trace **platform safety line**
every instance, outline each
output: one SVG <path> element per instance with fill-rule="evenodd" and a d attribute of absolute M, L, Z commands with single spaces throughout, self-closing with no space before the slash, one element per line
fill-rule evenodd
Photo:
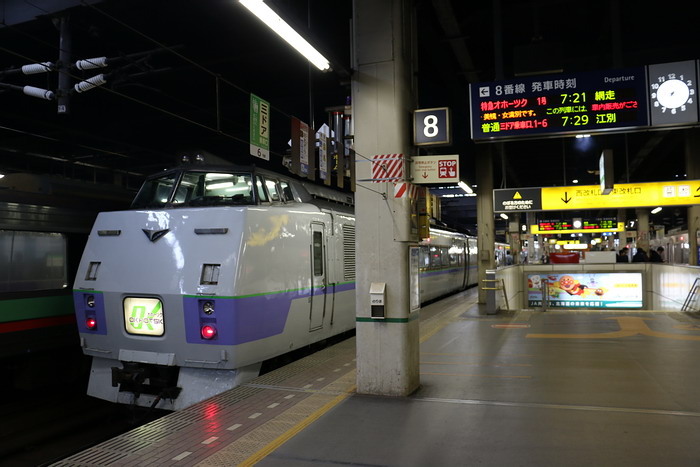
<path fill-rule="evenodd" d="M 317 420 L 332 408 L 344 400 L 356 391 L 356 385 L 354 385 L 344 393 L 337 396 L 333 399 L 325 404 L 292 428 L 287 431 L 271 442 L 266 446 L 239 464 L 237 466 L 251 466 L 260 461 L 266 457 L 297 434 Z"/>
<path fill-rule="evenodd" d="M 428 330 L 419 337 L 419 343 L 422 344 L 438 332 L 440 331 L 453 322 L 470 307 L 474 305 L 478 302 L 478 297 L 468 302 L 467 304 L 461 303 L 454 305 L 455 309 L 451 312 L 443 312 L 428 320 L 425 324 L 433 324 L 433 321 L 438 321 L 432 329 Z"/>

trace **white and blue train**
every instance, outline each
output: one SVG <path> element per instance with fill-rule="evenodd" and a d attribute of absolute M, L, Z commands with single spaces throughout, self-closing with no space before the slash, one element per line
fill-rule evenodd
<path fill-rule="evenodd" d="M 128 210 L 99 213 L 92 229 L 74 283 L 74 304 L 83 352 L 93 358 L 87 394 L 113 402 L 178 410 L 256 377 L 263 361 L 355 328 L 355 225 L 352 196 L 254 167 L 187 165 L 148 177 Z M 476 238 L 437 229 L 421 250 L 421 302 L 476 284 Z"/>

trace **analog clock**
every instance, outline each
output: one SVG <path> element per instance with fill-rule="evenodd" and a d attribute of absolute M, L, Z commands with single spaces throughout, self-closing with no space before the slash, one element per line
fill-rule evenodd
<path fill-rule="evenodd" d="M 688 61 L 653 65 L 648 66 L 649 77 L 648 75 L 651 121 L 652 126 L 663 125 L 681 124 L 686 125 L 698 122 L 698 106 L 696 100 L 696 91 L 697 69 L 695 60 Z"/>
<path fill-rule="evenodd" d="M 680 79 L 673 78 L 662 82 L 658 87 L 655 94 L 656 100 L 655 105 L 657 104 L 673 112 L 677 109 L 681 111 L 687 110 L 685 104 L 694 97 L 694 93 L 693 84 L 690 80 L 684 81 Z M 652 93 L 652 98 L 654 97 L 654 93 Z"/>

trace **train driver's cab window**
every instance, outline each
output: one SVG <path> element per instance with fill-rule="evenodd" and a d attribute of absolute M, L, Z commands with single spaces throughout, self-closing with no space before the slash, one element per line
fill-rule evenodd
<path fill-rule="evenodd" d="M 280 195 L 277 183 L 275 180 L 266 178 L 265 181 L 266 185 L 270 198 L 273 202 L 277 202 L 281 201 Z"/>
<path fill-rule="evenodd" d="M 178 183 L 178 173 L 172 173 L 159 177 L 148 179 L 144 184 L 132 204 L 132 209 L 162 207 L 168 204 L 175 207 L 186 206 L 207 206 L 253 204 L 252 187 L 252 176 L 248 173 L 206 172 L 201 171 L 189 171 L 183 173 Z"/>
<path fill-rule="evenodd" d="M 131 207 L 135 209 L 142 208 L 163 206 L 168 202 L 175 183 L 177 174 L 169 174 L 169 175 L 157 178 L 147 180 L 142 186 L 137 195 L 132 203 Z"/>
<path fill-rule="evenodd" d="M 264 203 L 269 202 L 269 200 L 262 177 L 258 176 L 256 178 L 256 185 L 258 197 L 259 201 Z"/>
<path fill-rule="evenodd" d="M 252 183 L 250 174 L 242 173 L 210 172 L 189 172 L 184 174 L 173 201 L 176 204 L 187 203 L 191 206 L 206 205 L 221 205 L 252 204 Z"/>

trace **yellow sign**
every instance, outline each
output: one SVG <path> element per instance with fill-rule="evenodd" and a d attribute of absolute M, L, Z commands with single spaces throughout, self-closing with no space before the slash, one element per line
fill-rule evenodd
<path fill-rule="evenodd" d="M 601 194 L 600 186 L 596 185 L 553 187 L 541 187 L 542 205 L 542 210 L 613 209 L 617 208 L 671 206 L 700 204 L 700 180 L 685 180 L 680 181 L 616 184 L 610 194 L 606 195 Z"/>
<path fill-rule="evenodd" d="M 586 233 L 593 233 L 616 232 L 620 232 L 624 231 L 624 222 L 618 222 L 616 228 L 606 229 L 577 229 L 555 230 L 540 230 L 539 225 L 535 224 L 531 225 L 530 228 L 532 234 L 563 234 Z"/>

